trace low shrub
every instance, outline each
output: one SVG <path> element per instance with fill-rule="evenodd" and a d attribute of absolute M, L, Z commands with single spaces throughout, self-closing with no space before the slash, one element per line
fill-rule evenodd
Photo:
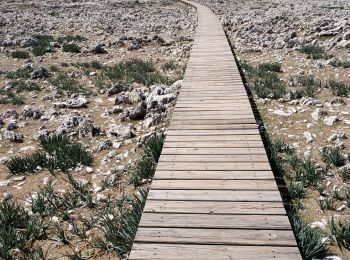
<path fill-rule="evenodd" d="M 30 57 L 29 53 L 25 51 L 22 51 L 19 50 L 11 52 L 11 56 L 12 58 L 25 59 L 29 59 Z"/>

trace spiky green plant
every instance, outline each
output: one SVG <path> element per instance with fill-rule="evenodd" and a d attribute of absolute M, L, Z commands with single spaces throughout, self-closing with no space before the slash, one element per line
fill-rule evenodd
<path fill-rule="evenodd" d="M 37 169 L 40 165 L 40 167 L 44 167 L 47 163 L 46 154 L 41 151 L 38 151 L 34 153 L 29 155 L 15 157 L 9 160 L 7 164 L 8 170 L 9 168 L 10 173 L 15 175 L 17 174 L 30 173 L 34 173 Z"/>
<path fill-rule="evenodd" d="M 345 168 L 345 167 L 341 169 L 339 173 L 341 177 L 344 182 L 349 182 L 350 178 L 350 170 L 349 168 Z"/>
<path fill-rule="evenodd" d="M 63 73 L 59 73 L 57 77 L 49 81 L 57 90 L 57 91 L 61 92 L 65 91 L 69 93 L 72 93 L 85 92 L 85 89 L 81 86 L 72 78 L 67 74 L 62 72 Z"/>
<path fill-rule="evenodd" d="M 345 82 L 334 80 L 332 80 L 327 83 L 328 87 L 334 95 L 339 96 L 348 96 L 350 93 L 350 85 L 345 83 Z"/>
<path fill-rule="evenodd" d="M 282 66 L 281 63 L 275 62 L 267 62 L 269 63 L 265 63 L 259 64 L 258 69 L 264 71 L 277 72 L 281 72 L 282 70 L 281 71 Z"/>
<path fill-rule="evenodd" d="M 11 249 L 17 248 L 23 256 L 29 255 L 38 250 L 29 247 L 34 240 L 42 238 L 45 234 L 45 230 L 47 227 L 46 223 L 39 219 L 34 216 L 30 216 L 24 208 L 13 201 L 6 200 L 0 203 L 0 258 L 5 259 L 12 259 L 9 254 Z"/>
<path fill-rule="evenodd" d="M 334 67 L 337 67 L 350 68 L 350 61 L 348 60 L 342 61 L 344 60 L 335 59 L 331 61 L 330 64 L 331 65 Z"/>
<path fill-rule="evenodd" d="M 52 229 L 56 236 L 58 240 L 59 241 L 64 244 L 66 245 L 70 244 L 69 239 L 66 232 L 59 224 L 55 224 L 53 228 L 54 229 Z"/>
<path fill-rule="evenodd" d="M 10 87 L 17 92 L 28 91 L 39 91 L 41 90 L 38 84 L 32 81 L 28 81 L 18 80 L 16 81 L 14 81 L 10 82 Z"/>
<path fill-rule="evenodd" d="M 80 47 L 74 43 L 66 43 L 68 44 L 64 44 L 63 47 L 63 51 L 65 52 L 76 53 L 80 53 Z"/>
<path fill-rule="evenodd" d="M 332 197 L 325 197 L 325 198 L 317 200 L 318 203 L 320 208 L 322 211 L 326 210 L 330 210 L 334 209 L 334 204 L 336 200 Z"/>
<path fill-rule="evenodd" d="M 14 58 L 22 59 L 26 59 L 30 58 L 30 57 L 29 53 L 25 51 L 18 50 L 16 51 L 11 52 L 11 57 Z"/>
<path fill-rule="evenodd" d="M 103 214 L 99 224 L 100 228 L 99 228 L 102 233 L 101 237 L 95 239 L 94 244 L 102 249 L 106 251 L 115 251 L 120 258 L 127 253 L 130 252 L 142 213 L 148 190 L 140 190 L 140 196 L 135 196 L 135 198 L 129 203 L 128 207 L 124 206 L 119 208 L 120 211 L 119 216 L 121 217 L 116 216 Z"/>
<path fill-rule="evenodd" d="M 157 163 L 160 156 L 164 142 L 164 138 L 160 136 L 154 135 L 148 139 L 144 147 L 143 148 L 143 156 L 153 158 Z"/>
<path fill-rule="evenodd" d="M 30 66 L 25 66 L 23 67 L 13 71 L 7 72 L 5 75 L 6 78 L 11 79 L 26 79 L 30 78 L 31 74 L 31 73 L 34 69 Z"/>
<path fill-rule="evenodd" d="M 75 167 L 79 164 L 85 165 L 87 166 L 92 164 L 92 157 L 91 153 L 86 150 L 81 144 L 77 143 L 71 143 L 69 139 L 66 135 L 58 134 L 58 135 L 54 134 L 49 136 L 40 136 L 39 141 L 41 146 L 49 155 L 46 166 L 52 174 L 57 169 L 67 172 L 70 169 Z"/>
<path fill-rule="evenodd" d="M 318 46 L 308 45 L 304 45 L 300 50 L 300 52 L 307 54 L 307 58 L 310 59 L 310 58 L 315 59 L 328 59 L 333 57 L 333 55 L 327 54 L 326 54 L 324 49 L 322 47 Z"/>
<path fill-rule="evenodd" d="M 80 41 L 85 41 L 86 39 L 86 38 L 80 35 L 67 35 L 63 36 L 59 36 L 57 39 L 58 42 L 62 44 L 64 43 L 68 43 L 73 41 L 82 42 Z"/>
<path fill-rule="evenodd" d="M 334 242 L 337 243 L 340 248 L 345 248 L 349 250 L 350 250 L 350 223 L 347 222 L 343 223 L 339 221 L 338 224 L 335 221 L 333 215 L 330 222 L 329 221 L 330 231 L 330 235 Z"/>
<path fill-rule="evenodd" d="M 328 247 L 323 234 L 320 230 L 316 229 L 312 229 L 309 225 L 305 224 L 297 214 L 293 213 L 291 216 L 291 223 L 300 249 L 303 256 L 305 260 L 311 260 L 317 258 L 321 258 L 325 256 Z"/>
<path fill-rule="evenodd" d="M 50 42 L 54 40 L 54 39 L 52 36 L 48 35 L 34 35 L 35 43 L 32 49 L 32 54 L 33 52 L 34 56 L 42 56 L 46 53 L 50 51 Z"/>
<path fill-rule="evenodd" d="M 323 147 L 320 152 L 321 157 L 323 161 L 324 162 L 328 164 L 333 165 L 337 167 L 343 166 L 344 165 L 346 160 L 344 156 L 342 155 L 341 151 L 338 147 L 332 148 L 327 147 Z"/>

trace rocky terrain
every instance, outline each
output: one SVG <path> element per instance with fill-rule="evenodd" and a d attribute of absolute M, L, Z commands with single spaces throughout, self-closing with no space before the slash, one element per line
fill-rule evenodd
<path fill-rule="evenodd" d="M 310 254 L 307 259 L 323 257 L 327 255 L 334 255 L 334 259 L 349 259 L 350 239 L 350 185 L 349 181 L 350 171 L 350 43 L 350 6 L 348 1 L 288 1 L 284 0 L 270 1 L 214 1 L 200 0 L 199 2 L 208 6 L 218 15 L 233 47 L 247 81 L 246 85 L 252 92 L 265 127 L 272 140 L 270 144 L 271 161 L 277 172 L 283 176 L 288 189 L 286 196 L 293 210 L 305 223 L 303 236 L 308 233 L 314 242 L 300 247 L 308 250 Z M 310 233 L 306 232 L 306 228 L 311 228 Z"/>
<path fill-rule="evenodd" d="M 169 117 L 174 106 L 191 48 L 196 22 L 195 10 L 174 1 L 82 0 L 60 1 L 30 1 L 8 0 L 0 4 L 0 189 L 2 196 L 1 208 L 0 258 L 13 259 L 85 259 L 89 258 L 108 259 L 125 256 L 130 245 L 130 238 L 122 235 L 123 219 L 130 218 L 139 205 L 135 204 L 143 195 L 142 187 L 148 186 L 147 172 L 135 177 L 139 164 L 149 162 L 149 150 L 140 148 L 144 145 L 159 147 L 159 139 L 166 129 Z M 153 161 L 144 169 L 153 168 Z M 6 228 L 9 223 L 17 228 Z"/>

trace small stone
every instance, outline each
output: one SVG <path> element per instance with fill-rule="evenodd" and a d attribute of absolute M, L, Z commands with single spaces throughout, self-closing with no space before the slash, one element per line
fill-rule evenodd
<path fill-rule="evenodd" d="M 97 72 L 93 71 L 94 72 L 90 72 L 89 76 L 96 76 L 97 74 Z"/>
<path fill-rule="evenodd" d="M 311 114 L 311 117 L 316 121 L 318 121 L 321 115 L 321 110 L 320 108 L 316 108 Z"/>
<path fill-rule="evenodd" d="M 50 182 L 50 178 L 48 177 L 44 177 L 42 181 L 45 186 L 49 184 Z"/>
<path fill-rule="evenodd" d="M 338 211 L 343 211 L 346 207 L 346 205 L 343 205 L 339 207 L 335 210 Z"/>
<path fill-rule="evenodd" d="M 12 194 L 8 192 L 4 192 L 3 194 L 4 200 L 9 200 L 14 196 Z"/>
<path fill-rule="evenodd" d="M 103 191 L 103 187 L 99 186 L 94 187 L 94 191 L 93 189 L 94 193 L 97 193 Z"/>
<path fill-rule="evenodd" d="M 108 199 L 108 197 L 106 195 L 102 194 L 97 194 L 96 197 L 96 199 L 98 202 L 103 201 Z"/>
<path fill-rule="evenodd" d="M 52 222 L 57 223 L 59 222 L 59 218 L 57 216 L 53 216 L 51 219 Z"/>
<path fill-rule="evenodd" d="M 324 122 L 325 124 L 331 126 L 335 124 L 335 122 L 339 120 L 337 116 L 327 116 L 326 118 L 325 116 Z"/>
<path fill-rule="evenodd" d="M 314 138 L 312 134 L 309 132 L 305 131 L 303 134 L 304 138 L 305 138 L 307 143 L 309 143 L 313 142 Z"/>
<path fill-rule="evenodd" d="M 319 228 L 323 230 L 326 229 L 326 226 L 323 222 L 319 221 L 314 221 L 316 222 L 312 222 L 310 225 L 311 228 L 316 229 L 314 228 Z"/>
<path fill-rule="evenodd" d="M 0 181 L 0 187 L 5 187 L 11 184 L 12 181 L 10 180 L 3 180 L 5 181 Z"/>
<path fill-rule="evenodd" d="M 86 167 L 86 171 L 87 173 L 91 173 L 95 170 L 91 167 Z"/>
<path fill-rule="evenodd" d="M 24 176 L 16 176 L 18 177 L 13 177 L 12 180 L 15 181 L 21 181 L 25 180 L 26 177 Z"/>

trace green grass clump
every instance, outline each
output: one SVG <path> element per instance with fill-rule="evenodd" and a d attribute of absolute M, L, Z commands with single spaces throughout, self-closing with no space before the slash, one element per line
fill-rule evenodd
<path fill-rule="evenodd" d="M 135 196 L 134 200 L 132 200 L 128 203 L 127 207 L 119 207 L 119 216 L 114 212 L 110 213 L 109 215 L 105 214 L 101 214 L 101 219 L 99 225 L 99 229 L 102 233 L 102 236 L 94 239 L 94 245 L 99 248 L 105 251 L 114 251 L 120 258 L 130 252 L 136 233 L 146 199 L 147 195 L 147 190 L 140 190 L 140 196 Z M 113 218 L 110 217 L 112 214 Z"/>
<path fill-rule="evenodd" d="M 15 90 L 16 92 L 31 91 L 39 91 L 41 90 L 38 84 L 32 81 L 16 80 L 18 81 L 14 81 L 10 82 L 11 89 Z"/>
<path fill-rule="evenodd" d="M 41 255 L 42 251 L 40 249 L 36 249 L 31 246 L 34 241 L 46 237 L 45 231 L 47 227 L 43 221 L 34 216 L 30 216 L 24 208 L 16 203 L 11 201 L 6 200 L 1 202 L 0 203 L 0 259 L 14 259 L 11 255 L 11 250 L 15 249 L 19 251 L 20 258 L 15 259 L 39 259 L 32 256 Z"/>
<path fill-rule="evenodd" d="M 12 158 L 7 164 L 7 166 L 11 174 L 15 174 L 34 173 L 40 165 L 41 168 L 47 168 L 52 173 L 59 170 L 66 172 L 80 164 L 88 166 L 92 164 L 92 156 L 80 143 L 72 143 L 66 135 L 58 134 L 54 134 L 53 135 L 40 137 L 39 142 L 44 151 L 39 151 L 27 156 L 21 156 Z"/>
<path fill-rule="evenodd" d="M 69 43 L 63 45 L 63 51 L 66 52 L 76 53 L 80 53 L 80 47 L 77 45 L 73 43 L 67 44 Z"/>
<path fill-rule="evenodd" d="M 0 96 L 0 104 L 10 104 L 20 106 L 25 104 L 24 99 L 25 101 L 24 97 L 21 96 L 14 93 L 15 92 L 7 91 L 0 91 L 0 92 L 2 96 Z"/>
<path fill-rule="evenodd" d="M 344 168 L 339 171 L 339 173 L 344 183 L 345 182 L 349 182 L 350 180 L 350 169 L 344 167 Z"/>
<path fill-rule="evenodd" d="M 11 52 L 11 57 L 14 58 L 22 59 L 26 59 L 30 58 L 30 56 L 28 52 L 24 51 L 16 50 L 18 51 L 15 51 Z"/>
<path fill-rule="evenodd" d="M 44 167 L 45 166 L 47 161 L 45 153 L 41 151 L 34 153 L 30 155 L 14 157 L 7 164 L 7 166 L 11 174 L 15 175 L 19 174 L 30 173 L 34 173 L 37 169 L 40 165 L 40 167 Z"/>
<path fill-rule="evenodd" d="M 178 66 L 179 65 L 171 61 L 169 61 L 162 65 L 162 69 L 165 71 L 176 70 Z"/>
<path fill-rule="evenodd" d="M 34 35 L 35 43 L 32 49 L 32 54 L 33 52 L 34 56 L 42 56 L 46 53 L 50 51 L 50 41 L 51 43 L 54 39 L 52 36 L 48 35 Z"/>
<path fill-rule="evenodd" d="M 303 53 L 307 54 L 307 58 L 310 59 L 328 59 L 333 57 L 332 55 L 326 54 L 323 48 L 319 46 L 305 45 L 300 49 L 301 54 L 302 53 Z"/>
<path fill-rule="evenodd" d="M 346 223 L 339 222 L 337 225 L 335 222 L 333 216 L 330 223 L 331 235 L 332 239 L 338 244 L 340 248 L 345 248 L 349 250 L 350 250 L 350 223 L 344 222 Z"/>
<path fill-rule="evenodd" d="M 327 85 L 328 87 L 334 95 L 339 96 L 348 96 L 350 93 L 350 85 L 340 81 L 334 80 L 330 80 Z"/>
<path fill-rule="evenodd" d="M 57 39 L 58 42 L 61 43 L 61 44 L 70 42 L 75 41 L 79 42 L 87 40 L 86 39 L 86 38 L 82 36 L 78 35 L 67 35 L 63 36 L 59 36 Z"/>
<path fill-rule="evenodd" d="M 269 63 L 265 63 L 259 64 L 258 69 L 259 70 L 264 71 L 277 72 L 281 72 L 282 70 L 282 65 L 279 63 L 275 62 L 271 62 Z"/>
<path fill-rule="evenodd" d="M 314 97 L 316 96 L 317 89 L 320 87 L 321 87 L 321 81 L 317 80 L 311 75 L 306 75 L 308 76 L 302 76 L 298 77 L 298 82 L 301 84 L 302 88 L 301 90 L 303 94 L 303 96 Z"/>
<path fill-rule="evenodd" d="M 311 228 L 310 226 L 303 222 L 299 216 L 295 212 L 291 217 L 291 223 L 300 249 L 304 259 L 308 260 L 320 258 L 324 257 L 327 251 L 328 246 L 324 238 L 324 234 L 320 230 Z"/>
<path fill-rule="evenodd" d="M 79 164 L 88 166 L 92 164 L 92 157 L 91 153 L 86 150 L 81 144 L 77 143 L 71 143 L 68 137 L 65 135 L 57 134 L 59 135 L 54 134 L 54 135 L 40 137 L 39 140 L 41 146 L 49 156 L 46 166 L 50 172 L 54 172 L 56 170 L 60 170 L 67 173 L 69 169 L 75 168 Z"/>
<path fill-rule="evenodd" d="M 278 99 L 283 97 L 286 93 L 286 87 L 280 80 L 276 71 L 281 71 L 281 64 L 277 63 L 267 63 L 261 64 L 256 68 L 252 66 L 245 62 L 241 62 L 241 66 L 244 71 L 247 78 L 252 83 L 252 89 L 258 97 L 263 98 L 268 98 Z"/>
<path fill-rule="evenodd" d="M 5 77 L 9 79 L 27 79 L 31 77 L 31 73 L 34 69 L 30 66 L 27 66 L 23 67 L 13 71 L 11 71 L 5 74 Z"/>
<path fill-rule="evenodd" d="M 346 161 L 346 158 L 342 155 L 341 151 L 338 147 L 332 148 L 327 147 L 323 147 L 320 152 L 320 154 L 322 161 L 330 165 L 335 165 L 333 166 L 339 167 L 344 165 Z"/>
<path fill-rule="evenodd" d="M 330 63 L 330 65 L 334 66 L 332 67 L 337 67 L 350 68 L 350 61 L 348 60 L 344 61 L 337 59 L 333 60 Z"/>
<path fill-rule="evenodd" d="M 86 90 L 79 85 L 78 84 L 76 81 L 67 74 L 62 72 L 63 73 L 59 73 L 57 77 L 49 81 L 57 90 L 60 94 L 61 93 L 64 91 L 69 93 L 73 93 L 86 92 Z"/>
<path fill-rule="evenodd" d="M 127 83 L 134 83 L 132 82 L 140 83 L 144 85 L 149 86 L 153 84 L 158 83 L 170 84 L 172 82 L 169 78 L 162 76 L 160 72 L 155 69 L 153 62 L 149 61 L 144 61 L 140 59 L 134 59 L 124 62 L 119 63 L 111 67 L 103 67 L 103 74 L 109 79 L 114 82 L 117 81 L 124 81 Z"/>
<path fill-rule="evenodd" d="M 152 177 L 155 171 L 155 168 L 159 158 L 163 145 L 163 137 L 154 136 L 147 140 L 143 148 L 142 158 L 138 161 L 136 163 L 135 167 L 131 171 L 129 178 L 129 182 L 136 186 L 140 184 L 142 180 L 147 179 Z"/>

